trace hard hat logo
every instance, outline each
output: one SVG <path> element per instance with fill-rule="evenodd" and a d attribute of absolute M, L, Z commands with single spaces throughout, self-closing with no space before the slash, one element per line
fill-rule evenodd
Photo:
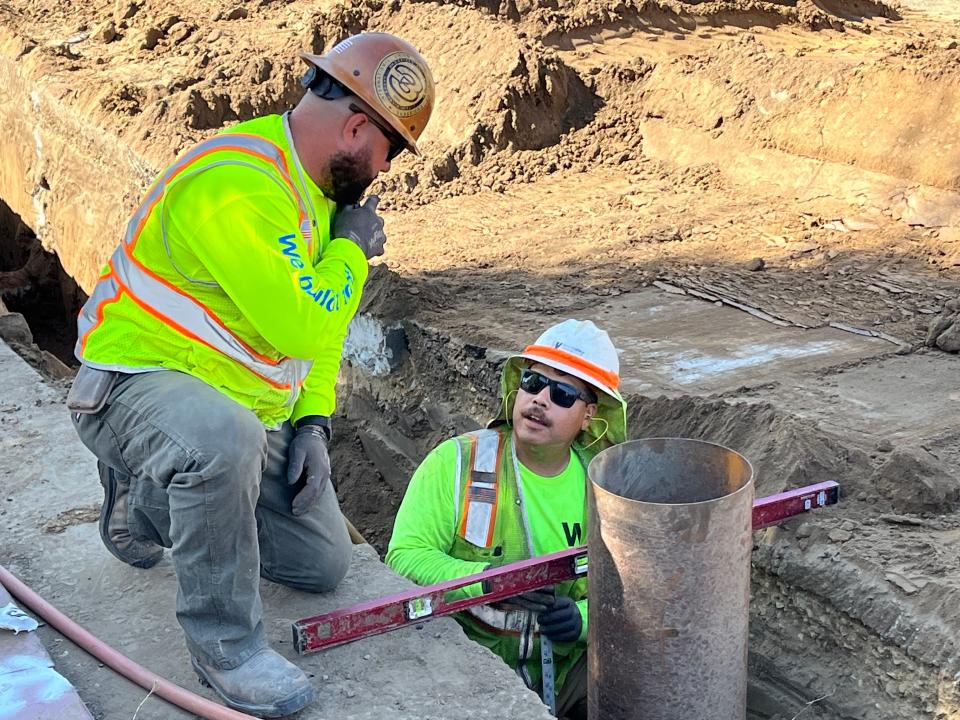
<path fill-rule="evenodd" d="M 425 102 L 428 83 L 425 71 L 413 56 L 403 52 L 394 52 L 383 58 L 377 68 L 375 75 L 375 90 L 378 98 L 386 109 L 396 116 L 405 118 L 416 114 Z"/>
<path fill-rule="evenodd" d="M 324 56 L 302 53 L 301 58 L 331 77 L 368 105 L 371 110 L 401 137 L 409 150 L 419 155 L 417 142 L 431 116 L 435 95 L 434 82 L 426 61 L 413 46 L 401 39 L 387 33 L 369 32 L 350 37 L 340 42 Z"/>

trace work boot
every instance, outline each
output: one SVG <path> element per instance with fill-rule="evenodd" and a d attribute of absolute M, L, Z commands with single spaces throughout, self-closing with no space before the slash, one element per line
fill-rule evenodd
<path fill-rule="evenodd" d="M 297 712 L 315 700 L 315 691 L 305 674 L 296 666 L 271 649 L 263 648 L 237 668 L 226 670 L 212 668 L 202 664 L 195 656 L 191 658 L 192 664 L 202 684 L 212 688 L 229 707 L 255 716 L 269 718 L 282 717 Z"/>
<path fill-rule="evenodd" d="M 99 521 L 99 529 L 102 540 L 109 552 L 122 561 L 134 567 L 146 569 L 155 566 L 163 556 L 163 549 L 151 541 L 134 538 L 130 532 L 127 517 L 127 502 L 129 491 L 129 484 L 120 482 L 115 471 L 98 460 L 98 469 L 101 483 L 104 489 L 104 498 Z"/>

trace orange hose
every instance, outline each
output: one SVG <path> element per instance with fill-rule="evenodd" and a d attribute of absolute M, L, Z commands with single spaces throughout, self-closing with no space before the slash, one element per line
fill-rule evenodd
<path fill-rule="evenodd" d="M 153 673 L 103 642 L 54 607 L 8 571 L 4 566 L 0 565 L 0 582 L 11 595 L 74 643 L 121 675 L 177 706 L 208 720 L 250 720 L 253 716 L 236 711 L 208 700 L 177 685 Z"/>

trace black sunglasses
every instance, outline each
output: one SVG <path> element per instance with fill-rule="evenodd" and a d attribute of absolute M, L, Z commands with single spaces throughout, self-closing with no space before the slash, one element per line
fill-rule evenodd
<path fill-rule="evenodd" d="M 390 144 L 387 155 L 387 161 L 391 161 L 401 154 L 406 148 L 406 143 L 394 130 L 354 103 L 350 103 L 349 108 L 352 112 L 364 114 L 370 122 L 380 130 Z"/>
<path fill-rule="evenodd" d="M 550 388 L 550 398 L 553 403 L 563 408 L 571 408 L 580 398 L 587 404 L 598 402 L 596 396 L 591 393 L 582 392 L 572 384 L 549 378 L 542 374 L 531 369 L 524 369 L 521 373 L 519 385 L 520 389 L 532 395 L 538 395 L 546 386 Z"/>

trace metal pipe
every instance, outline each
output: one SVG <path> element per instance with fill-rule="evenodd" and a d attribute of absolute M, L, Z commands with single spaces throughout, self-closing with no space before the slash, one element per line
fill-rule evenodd
<path fill-rule="evenodd" d="M 689 720 L 694 717 L 715 720 L 744 720 L 746 714 L 747 642 L 753 487 L 751 464 L 739 454 L 719 445 L 689 439 L 657 438 L 627 442 L 601 452 L 589 465 L 590 491 L 589 543 L 590 587 L 588 653 L 588 710 L 591 720 Z"/>

